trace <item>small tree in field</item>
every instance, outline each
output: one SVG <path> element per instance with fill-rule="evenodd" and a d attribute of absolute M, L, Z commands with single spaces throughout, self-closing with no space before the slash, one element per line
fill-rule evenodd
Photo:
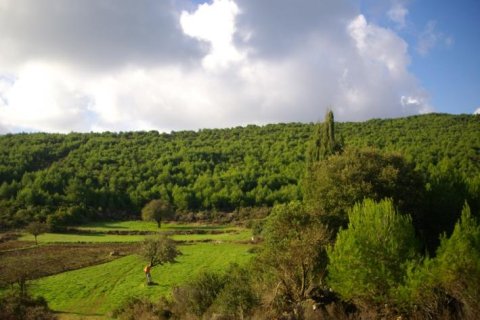
<path fill-rule="evenodd" d="M 49 231 L 49 228 L 47 224 L 39 222 L 31 222 L 25 229 L 26 231 L 34 236 L 36 245 L 38 245 L 37 236 L 45 233 Z"/>
<path fill-rule="evenodd" d="M 153 200 L 146 204 L 142 210 L 142 219 L 146 221 L 153 220 L 157 222 L 158 227 L 160 229 L 162 220 L 173 217 L 174 211 L 171 205 L 166 201 L 158 199 Z"/>
<path fill-rule="evenodd" d="M 143 255 L 146 260 L 149 261 L 150 266 L 153 267 L 157 265 L 162 265 L 166 263 L 171 263 L 175 262 L 175 258 L 182 253 L 177 249 L 174 241 L 163 234 L 162 236 L 150 238 L 145 238 L 143 245 Z"/>

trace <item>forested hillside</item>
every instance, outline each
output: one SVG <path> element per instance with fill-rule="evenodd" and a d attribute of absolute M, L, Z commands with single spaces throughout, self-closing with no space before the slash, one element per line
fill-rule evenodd
<path fill-rule="evenodd" d="M 232 211 L 241 207 L 262 207 L 302 198 L 302 181 L 305 171 L 305 155 L 308 142 L 313 132 L 313 124 L 290 123 L 261 126 L 252 125 L 228 129 L 211 129 L 167 133 L 146 132 L 46 134 L 42 133 L 5 135 L 0 136 L 0 227 L 7 228 L 21 226 L 35 219 L 45 220 L 49 216 L 52 223 L 72 223 L 91 218 L 122 218 L 126 216 L 138 216 L 142 207 L 151 199 L 162 198 L 171 202 L 179 212 L 207 210 Z M 431 114 L 398 119 L 372 120 L 361 123 L 337 123 L 335 129 L 344 149 L 372 147 L 381 151 L 398 152 L 415 165 L 425 179 L 425 188 L 434 209 L 445 210 L 459 214 L 465 200 L 469 201 L 473 209 L 479 208 L 480 180 L 480 116 Z"/>

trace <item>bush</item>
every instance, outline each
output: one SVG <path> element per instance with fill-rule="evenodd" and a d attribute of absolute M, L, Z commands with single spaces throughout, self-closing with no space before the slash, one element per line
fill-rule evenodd
<path fill-rule="evenodd" d="M 273 294 L 278 311 L 282 312 L 286 310 L 291 311 L 301 304 L 301 302 L 307 299 L 307 291 L 312 284 L 323 281 L 326 264 L 326 258 L 325 247 L 330 243 L 331 235 L 324 225 L 320 224 L 317 217 L 307 213 L 302 203 L 295 201 L 288 204 L 275 206 L 270 215 L 266 220 L 263 229 L 264 244 L 262 252 L 258 256 L 258 261 L 259 266 L 269 279 L 272 287 L 277 288 Z"/>
<path fill-rule="evenodd" d="M 223 288 L 220 292 L 214 304 L 216 309 L 221 313 L 234 319 L 243 319 L 250 314 L 255 307 L 259 305 L 260 297 L 254 292 L 250 271 L 237 265 L 232 265 L 227 271 L 227 275 L 225 280 L 225 284 Z"/>
<path fill-rule="evenodd" d="M 56 315 L 49 309 L 45 300 L 41 297 L 37 298 L 33 298 L 26 294 L 22 295 L 16 292 L 9 292 L 0 298 L 0 319 L 7 320 L 52 320 L 57 319 Z"/>
<path fill-rule="evenodd" d="M 137 298 L 132 298 L 126 301 L 123 305 L 112 312 L 112 317 L 123 320 L 135 320 L 139 319 L 146 320 L 156 320 L 169 319 L 171 313 L 163 307 L 163 304 L 156 304 L 144 298 L 143 299 Z"/>
<path fill-rule="evenodd" d="M 175 303 L 174 312 L 176 315 L 184 313 L 187 314 L 191 314 L 199 317 L 203 315 L 212 305 L 225 284 L 225 277 L 213 272 L 205 272 L 200 274 L 197 278 L 190 283 L 180 287 L 174 288 L 173 295 Z"/>

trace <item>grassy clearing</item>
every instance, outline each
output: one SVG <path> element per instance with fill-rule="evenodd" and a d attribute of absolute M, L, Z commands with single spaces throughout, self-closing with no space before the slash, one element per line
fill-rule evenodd
<path fill-rule="evenodd" d="M 181 224 L 172 222 L 166 223 L 162 223 L 160 230 L 157 226 L 156 222 L 137 220 L 133 221 L 104 222 L 98 222 L 78 227 L 79 230 L 86 230 L 99 232 L 116 231 L 151 231 L 155 232 L 162 231 L 193 231 L 197 230 L 208 231 L 227 231 L 238 230 L 242 228 L 237 227 L 222 225 L 189 224 Z"/>
<path fill-rule="evenodd" d="M 52 309 L 62 312 L 85 315 L 104 315 L 120 305 L 131 296 L 139 297 L 144 296 L 155 300 L 160 296 L 169 294 L 174 286 L 185 282 L 204 270 L 223 271 L 231 262 L 246 263 L 253 255 L 247 252 L 251 245 L 246 245 L 227 243 L 216 244 L 212 243 L 199 243 L 201 244 L 181 246 L 182 255 L 175 264 L 153 267 L 152 276 L 157 285 L 151 286 L 146 286 L 143 271 L 144 261 L 136 255 L 127 256 L 108 263 L 68 272 L 36 280 L 31 285 L 32 294 L 44 296 Z"/>
<path fill-rule="evenodd" d="M 117 235 L 101 233 L 80 234 L 45 233 L 37 237 L 39 244 L 52 243 L 103 243 L 132 242 L 136 242 L 143 241 L 146 236 L 144 235 Z M 238 231 L 234 232 L 215 234 L 196 234 L 174 235 L 171 238 L 178 241 L 204 241 L 208 240 L 217 241 L 248 241 L 251 235 L 251 231 L 247 229 L 238 229 Z M 34 237 L 29 234 L 25 234 L 18 239 L 21 241 L 34 241 Z"/>

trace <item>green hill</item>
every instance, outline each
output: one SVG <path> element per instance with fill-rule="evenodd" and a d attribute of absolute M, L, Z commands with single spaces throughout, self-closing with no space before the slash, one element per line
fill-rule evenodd
<path fill-rule="evenodd" d="M 166 198 L 174 204 L 178 211 L 230 211 L 242 207 L 261 207 L 303 198 L 300 183 L 305 171 L 305 149 L 313 130 L 313 124 L 288 123 L 259 126 L 252 125 L 227 129 L 209 129 L 168 133 L 144 132 L 47 134 L 43 133 L 23 134 L 11 134 L 0 136 L 0 229 L 20 226 L 36 218 L 43 220 L 48 216 L 54 216 L 53 220 L 62 223 L 73 223 L 88 219 L 117 219 L 138 215 L 143 205 L 152 198 Z M 478 208 L 480 188 L 480 117 L 471 115 L 430 114 L 396 119 L 376 119 L 359 123 L 336 123 L 336 130 L 346 148 L 359 147 L 373 147 L 381 150 L 398 152 L 414 162 L 425 178 L 426 188 L 439 199 L 445 195 L 455 196 L 455 210 L 468 198 Z"/>

